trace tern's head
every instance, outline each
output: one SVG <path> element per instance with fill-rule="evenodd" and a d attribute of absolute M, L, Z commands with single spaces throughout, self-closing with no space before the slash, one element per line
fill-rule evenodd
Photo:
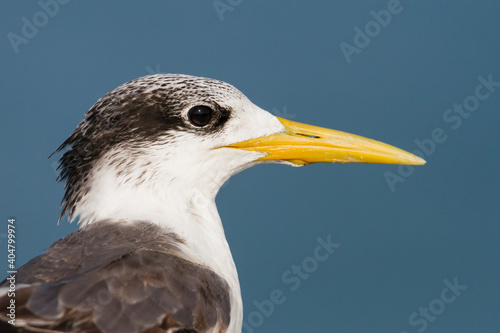
<path fill-rule="evenodd" d="M 257 163 L 272 162 L 300 165 L 318 162 L 357 162 L 411 164 L 424 164 L 423 159 L 391 146 L 376 141 L 345 133 L 297 123 L 276 117 L 253 104 L 239 91 L 229 84 L 211 79 L 185 75 L 160 74 L 143 77 L 124 84 L 104 96 L 86 113 L 85 118 L 58 150 L 69 147 L 61 159 L 61 179 L 67 181 L 63 213 L 68 212 L 71 218 L 83 214 L 89 219 L 95 218 L 94 213 L 84 213 L 78 208 L 91 196 L 95 199 L 92 205 L 113 206 L 120 198 L 131 193 L 164 195 L 181 191 L 200 191 L 212 199 L 224 181 L 234 174 Z"/>

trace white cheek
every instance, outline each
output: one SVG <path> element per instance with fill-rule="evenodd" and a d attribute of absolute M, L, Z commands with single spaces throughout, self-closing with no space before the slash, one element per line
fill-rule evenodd
<path fill-rule="evenodd" d="M 234 113 L 232 117 L 228 122 L 224 131 L 224 144 L 230 144 L 250 139 L 273 134 L 283 132 L 285 128 L 275 116 L 248 101 L 249 102 L 241 104 L 241 109 Z"/>

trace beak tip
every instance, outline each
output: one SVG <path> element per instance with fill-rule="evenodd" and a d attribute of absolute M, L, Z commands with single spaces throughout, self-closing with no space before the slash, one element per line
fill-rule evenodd
<path fill-rule="evenodd" d="M 411 164 L 416 165 L 425 165 L 427 161 L 422 158 L 418 156 L 414 155 L 414 157 L 412 161 L 413 163 Z"/>

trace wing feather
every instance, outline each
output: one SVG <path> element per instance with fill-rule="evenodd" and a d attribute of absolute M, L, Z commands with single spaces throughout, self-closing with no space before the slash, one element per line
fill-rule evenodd
<path fill-rule="evenodd" d="M 162 332 L 209 332 L 216 327 L 223 333 L 227 329 L 230 319 L 230 307 L 229 288 L 227 282 L 208 268 L 185 259 L 179 249 L 182 240 L 174 234 L 165 231 L 159 227 L 146 222 L 127 224 L 108 221 L 102 221 L 86 227 L 58 241 L 43 255 L 36 258 L 18 270 L 17 282 L 28 285 L 17 292 L 16 304 L 18 308 L 17 321 L 33 332 L 94 332 L 117 333 Z M 0 317 L 3 325 L 9 325 L 7 314 L 2 306 Z M 7 294 L 0 297 L 0 305 L 7 304 Z"/>

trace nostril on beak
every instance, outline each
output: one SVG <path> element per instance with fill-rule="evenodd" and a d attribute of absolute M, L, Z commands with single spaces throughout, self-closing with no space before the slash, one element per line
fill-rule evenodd
<path fill-rule="evenodd" d="M 321 137 L 319 136 L 306 134 L 300 133 L 296 133 L 296 135 L 298 135 L 311 138 L 319 139 Z"/>

